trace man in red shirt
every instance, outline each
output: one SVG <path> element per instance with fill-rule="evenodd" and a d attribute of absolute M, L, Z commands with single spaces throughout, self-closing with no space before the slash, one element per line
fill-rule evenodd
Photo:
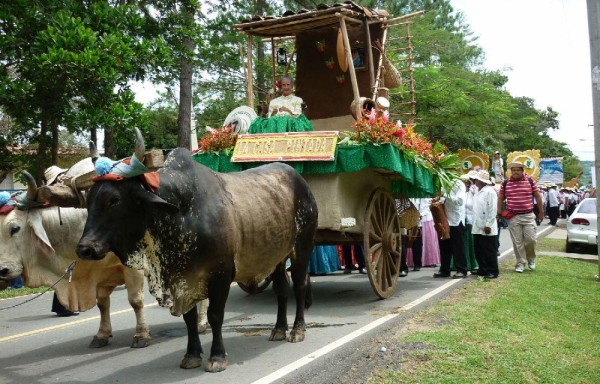
<path fill-rule="evenodd" d="M 502 204 L 506 199 L 506 209 L 512 217 L 509 220 L 509 224 L 508 229 L 512 240 L 514 252 L 516 258 L 515 271 L 522 274 L 526 262 L 531 270 L 535 270 L 535 255 L 536 235 L 537 227 L 533 210 L 533 205 L 532 196 L 535 198 L 538 209 L 538 219 L 543 221 L 544 213 L 542 199 L 537 185 L 534 180 L 527 176 L 524 172 L 524 165 L 518 162 L 514 162 L 509 165 L 511 172 L 511 178 L 502 184 L 499 194 L 497 210 L 498 214 L 502 214 Z"/>

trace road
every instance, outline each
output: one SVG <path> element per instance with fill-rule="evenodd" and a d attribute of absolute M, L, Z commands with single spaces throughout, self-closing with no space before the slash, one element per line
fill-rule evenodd
<path fill-rule="evenodd" d="M 306 312 L 308 329 L 303 343 L 269 342 L 268 337 L 275 321 L 276 301 L 271 289 L 254 296 L 249 296 L 236 286 L 232 287 L 227 304 L 223 335 L 230 365 L 225 372 L 213 374 L 200 369 L 185 370 L 178 368 L 186 348 L 186 331 L 183 319 L 171 316 L 167 309 L 159 307 L 148 292 L 145 297 L 145 309 L 153 340 L 151 345 L 144 349 L 129 348 L 135 327 L 134 313 L 128 305 L 125 288 L 120 287 L 113 293 L 111 301 L 113 335 L 108 346 L 100 349 L 89 349 L 88 345 L 99 326 L 99 312 L 96 307 L 76 317 L 60 318 L 50 312 L 52 295 L 47 293 L 25 304 L 5 310 L 1 309 L 25 301 L 23 297 L 0 301 L 0 379 L 0 383 L 158 383 L 250 383 L 257 384 L 306 382 L 306 377 L 312 377 L 311 382 L 328 382 L 324 361 L 331 370 L 329 374 L 349 368 L 341 365 L 349 363 L 330 357 L 344 354 L 347 348 L 360 348 L 360 340 L 371 337 L 402 317 L 409 316 L 470 279 L 456 280 L 431 278 L 437 268 L 425 268 L 400 279 L 395 295 L 386 300 L 379 300 L 372 291 L 367 276 L 354 273 L 346 276 L 340 272 L 325 276 L 312 277 L 314 305 Z M 501 234 L 501 250 L 503 257 L 510 257 L 511 247 L 508 232 L 503 230 Z M 212 335 L 200 335 L 204 351 L 204 360 L 208 358 Z M 288 306 L 288 323 L 293 323 L 294 303 L 293 297 Z M 543 236 L 555 229 L 543 224 L 537 232 Z M 315 372 L 316 366 L 323 376 L 322 380 Z"/>

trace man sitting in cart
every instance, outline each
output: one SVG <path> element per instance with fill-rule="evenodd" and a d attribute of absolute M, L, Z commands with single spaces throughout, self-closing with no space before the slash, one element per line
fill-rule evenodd
<path fill-rule="evenodd" d="M 283 75 L 280 80 L 282 95 L 270 101 L 268 112 L 268 118 L 258 118 L 253 121 L 247 133 L 271 133 L 294 132 L 314 131 L 314 128 L 308 119 L 303 115 L 302 111 L 303 99 L 292 94 L 293 84 L 293 79 L 288 75 Z"/>

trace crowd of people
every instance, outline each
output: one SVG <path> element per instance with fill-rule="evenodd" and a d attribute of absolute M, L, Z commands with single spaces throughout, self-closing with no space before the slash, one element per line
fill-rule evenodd
<path fill-rule="evenodd" d="M 505 227 L 509 231 L 515 255 L 514 272 L 521 273 L 526 269 L 536 270 L 536 255 L 535 251 L 537 228 L 546 217 L 551 225 L 556 225 L 559 218 L 567 218 L 579 202 L 593 193 L 590 189 L 560 188 L 554 183 L 537 184 L 526 172 L 523 163 L 514 162 L 507 165 L 511 175 L 505 179 L 504 171 L 500 172 L 492 166 L 492 171 L 499 175 L 498 180 L 484 169 L 473 169 L 454 182 L 453 187 L 438 197 L 432 199 L 422 198 L 410 200 L 419 212 L 420 222 L 402 240 L 402 251 L 400 277 L 406 277 L 410 269 L 417 271 L 424 267 L 439 267 L 433 278 L 464 278 L 469 274 L 495 280 L 499 274 L 498 264 L 500 231 Z M 353 261 L 350 246 L 343 248 L 343 259 L 339 267 L 348 273 L 356 269 L 365 274 L 364 256 L 360 246 L 355 246 L 357 256 Z M 450 231 L 449 238 L 440 239 L 440 234 L 436 231 L 430 205 L 436 202 L 443 202 Z"/>

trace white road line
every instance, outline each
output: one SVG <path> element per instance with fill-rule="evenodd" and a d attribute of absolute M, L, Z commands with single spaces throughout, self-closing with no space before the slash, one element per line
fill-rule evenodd
<path fill-rule="evenodd" d="M 463 281 L 462 279 L 454 279 L 446 283 L 432 291 L 413 301 L 399 308 L 398 313 L 386 315 L 333 342 L 299 359 L 292 363 L 285 366 L 262 378 L 255 381 L 250 384 L 269 384 L 312 362 L 355 339 L 397 317 L 402 313 L 430 299 L 438 294 Z M 512 247 L 500 254 L 499 258 L 513 252 Z M 553 227 L 548 227 L 536 234 L 538 237 Z"/>
<path fill-rule="evenodd" d="M 40 333 L 54 330 L 61 329 L 95 320 L 100 319 L 100 315 L 95 315 L 97 316 L 88 317 L 81 319 L 48 327 L 36 329 L 31 331 L 0 338 L 0 342 L 3 342 L 34 335 Z M 111 312 L 111 316 L 117 315 L 133 311 L 132 307 L 127 309 L 119 310 L 120 311 Z M 150 307 L 158 305 L 157 303 L 152 303 L 144 306 L 144 308 Z"/>

